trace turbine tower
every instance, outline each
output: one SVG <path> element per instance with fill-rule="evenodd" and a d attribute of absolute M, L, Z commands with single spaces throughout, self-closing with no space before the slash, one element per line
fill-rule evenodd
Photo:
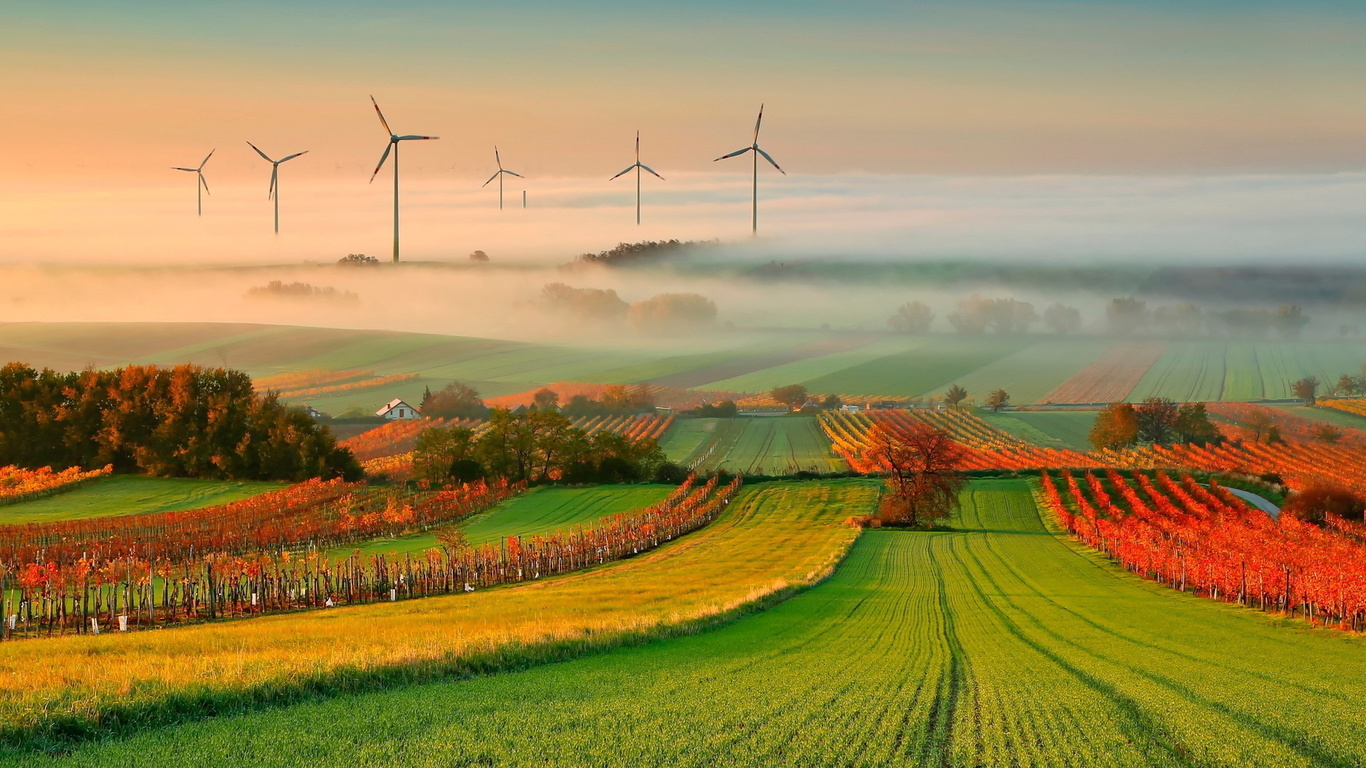
<path fill-rule="evenodd" d="M 757 161 L 760 154 L 781 173 L 786 174 L 771 156 L 758 146 L 758 139 L 763 113 L 763 104 L 761 104 L 754 132 L 754 139 L 751 146 L 735 151 L 717 158 L 716 161 L 739 156 L 751 151 L 755 153 L 753 160 L 753 185 L 752 208 L 752 233 L 757 235 Z"/>
<path fill-rule="evenodd" d="M 172 169 L 176 170 L 196 173 L 198 182 L 196 185 L 197 191 L 197 211 L 198 215 L 202 216 L 202 194 L 209 191 L 202 170 L 216 149 L 209 153 L 197 168 L 179 167 L 173 167 Z"/>
<path fill-rule="evenodd" d="M 379 161 L 370 181 L 372 183 L 392 151 L 394 158 L 393 170 L 394 174 L 394 223 L 393 246 L 393 263 L 399 263 L 399 142 L 409 140 L 434 140 L 440 137 L 420 135 L 405 135 L 401 136 L 394 134 L 372 95 L 371 97 L 374 107 L 385 131 L 389 133 L 389 143 Z"/>
<path fill-rule="evenodd" d="M 643 165 L 640 161 L 640 135 L 638 130 L 636 133 L 635 154 L 636 162 L 617 174 L 608 181 L 613 180 L 627 173 L 633 169 L 636 171 L 636 215 L 637 225 L 641 224 L 641 170 L 647 171 L 658 178 L 662 181 L 665 179 L 652 169 Z"/>
<path fill-rule="evenodd" d="M 517 173 L 503 168 L 497 147 L 495 145 L 495 159 L 499 170 L 489 178 L 481 188 L 486 187 L 496 178 L 499 182 L 499 209 L 503 210 L 503 175 L 509 175 L 524 179 L 526 178 Z"/>
<path fill-rule="evenodd" d="M 280 164 L 307 153 L 307 150 L 287 156 L 279 160 L 273 160 L 248 140 L 248 145 L 264 159 L 272 164 L 272 169 L 268 199 L 274 199 L 274 231 L 278 236 L 279 228 L 279 205 L 278 182 L 278 168 Z"/>

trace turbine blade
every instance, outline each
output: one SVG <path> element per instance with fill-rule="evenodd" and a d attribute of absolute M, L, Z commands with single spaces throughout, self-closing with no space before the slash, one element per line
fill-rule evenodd
<path fill-rule="evenodd" d="M 268 162 L 274 163 L 276 161 L 273 160 L 257 147 L 249 141 L 246 141 L 252 149 L 256 151 L 258 155 L 259 155 Z"/>
<path fill-rule="evenodd" d="M 268 200 L 273 199 L 277 183 L 278 165 L 273 166 L 268 194 Z"/>
<path fill-rule="evenodd" d="M 636 165 L 632 165 L 623 170 L 609 179 L 609 181 L 617 178 L 621 176 L 626 174 L 637 167 Z"/>
<path fill-rule="evenodd" d="M 440 138 L 436 136 L 416 135 L 405 135 L 396 137 L 398 141 L 407 140 L 433 140 Z"/>
<path fill-rule="evenodd" d="M 194 172 L 198 172 L 197 168 L 176 167 L 172 167 L 172 169 L 181 171 Z"/>
<path fill-rule="evenodd" d="M 661 180 L 666 180 L 662 176 L 649 167 L 642 164 L 639 166 L 644 170 L 654 175 Z"/>
<path fill-rule="evenodd" d="M 216 150 L 216 148 L 209 153 L 201 163 L 197 170 L 201 170 L 205 166 Z"/>
<path fill-rule="evenodd" d="M 204 176 L 202 172 L 198 172 L 200 182 L 203 186 L 205 192 L 211 194 L 208 186 Z"/>
<path fill-rule="evenodd" d="M 282 163 L 308 153 L 308 149 L 285 157 L 281 159 L 278 163 Z"/>
<path fill-rule="evenodd" d="M 481 187 L 487 187 L 489 183 L 498 178 L 501 173 L 501 169 L 499 172 L 495 172 Z"/>
<path fill-rule="evenodd" d="M 495 157 L 497 165 L 500 170 L 502 169 L 500 157 L 499 152 L 495 145 Z"/>
<path fill-rule="evenodd" d="M 753 147 L 747 147 L 742 149 L 741 149 L 717 158 L 713 161 L 718 161 L 722 159 L 726 159 L 739 156 L 751 151 L 755 148 Z"/>
<path fill-rule="evenodd" d="M 391 135 L 394 135 L 372 94 L 371 96 L 372 102 L 385 131 Z"/>
<path fill-rule="evenodd" d="M 394 145 L 395 144 L 391 141 L 386 147 L 378 163 L 370 181 L 372 182 L 386 161 Z"/>
<path fill-rule="evenodd" d="M 764 104 L 761 104 L 754 132 L 754 142 L 756 145 L 759 134 L 763 115 Z"/>
<path fill-rule="evenodd" d="M 767 152 L 757 147 L 753 148 L 771 164 L 784 175 L 786 175 L 786 173 Z"/>
<path fill-rule="evenodd" d="M 640 150 L 640 133 L 641 132 L 637 131 L 635 141 L 635 151 L 636 161 L 639 162 Z"/>
<path fill-rule="evenodd" d="M 501 170 L 501 172 L 507 174 L 521 178 L 526 178 L 523 176 L 515 172 L 508 170 Z"/>

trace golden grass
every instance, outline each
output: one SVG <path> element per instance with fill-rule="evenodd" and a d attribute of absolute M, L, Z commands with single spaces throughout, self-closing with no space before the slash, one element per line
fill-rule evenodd
<path fill-rule="evenodd" d="M 858 534 L 840 522 L 852 512 L 874 508 L 877 484 L 854 480 L 819 483 L 772 483 L 747 488 L 712 526 L 639 558 L 541 582 L 462 595 L 115 635 L 69 637 L 0 644 L 0 730 L 12 745 L 113 730 L 329 692 L 533 663 L 540 657 L 527 649 L 558 647 L 561 655 L 712 619 L 795 586 L 811 585 L 829 573 Z"/>

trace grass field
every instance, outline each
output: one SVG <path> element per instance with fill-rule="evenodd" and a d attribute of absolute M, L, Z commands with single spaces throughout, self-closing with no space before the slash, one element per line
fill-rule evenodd
<path fill-rule="evenodd" d="M 814 417 L 773 416 L 730 419 L 687 419 L 678 421 L 670 430 L 662 446 L 672 461 L 687 465 L 700 458 L 699 471 L 711 472 L 720 470 L 750 474 L 791 474 L 798 471 L 831 472 L 845 471 L 847 467 L 834 451 L 829 440 Z"/>
<path fill-rule="evenodd" d="M 13 524 L 185 510 L 227 503 L 284 487 L 282 483 L 262 482 L 209 481 L 177 478 L 158 478 L 118 475 L 103 478 L 69 491 L 38 500 L 0 507 L 0 524 Z"/>
<path fill-rule="evenodd" d="M 1366 417 L 1331 408 L 1304 406 L 1277 406 L 1282 409 L 1295 415 L 1310 419 L 1331 423 L 1339 426 L 1360 429 L 1366 429 Z"/>
<path fill-rule="evenodd" d="M 1091 447 L 1088 436 L 1097 415 L 1097 411 L 1019 411 L 995 413 L 981 409 L 978 414 L 992 425 L 1024 440 L 1044 446 L 1089 451 Z"/>
<path fill-rule="evenodd" d="M 1199 766 L 1354 766 L 1366 761 L 1366 672 L 1361 639 L 1278 625 L 1261 614 L 1166 590 L 1111 567 L 1045 531 L 1025 481 L 976 481 L 951 533 L 875 531 L 864 534 L 831 580 L 772 609 L 709 633 L 638 646 L 513 674 L 419 685 L 198 722 L 77 749 L 59 762 L 68 765 L 179 765 L 192 753 L 199 765 L 373 765 L 640 766 L 644 765 Z"/>
<path fill-rule="evenodd" d="M 592 523 L 603 517 L 647 507 L 665 499 L 674 488 L 667 485 L 646 485 L 642 486 L 607 486 L 588 488 L 563 488 L 545 487 L 535 488 L 455 527 L 464 532 L 470 545 L 477 546 L 511 536 L 524 536 L 568 529 L 576 525 Z M 340 548 L 329 553 L 332 557 L 344 557 L 357 551 L 364 555 L 394 553 L 401 554 L 422 552 L 440 545 L 434 531 L 399 538 L 375 540 L 358 547 Z"/>
<path fill-rule="evenodd" d="M 1290 384 L 1304 376 L 1315 376 L 1325 383 L 1335 382 L 1342 373 L 1358 373 L 1365 355 L 1359 344 L 1340 342 L 1302 342 L 1268 341 L 1247 342 L 1189 341 L 1169 343 L 1165 352 L 1131 394 L 1129 400 L 1136 401 L 1152 396 L 1168 397 L 1179 402 L 1189 401 L 1281 399 L 1291 397 Z"/>
<path fill-rule="evenodd" d="M 720 615 L 825 575 L 854 539 L 855 532 L 841 522 L 849 514 L 874 509 L 879 485 L 866 479 L 827 482 L 768 483 L 745 489 L 709 527 L 640 556 L 576 574 L 470 594 L 216 623 L 158 631 L 0 643 L 0 669 L 25 672 L 0 675 L 0 730 L 15 738 L 52 736 L 54 723 L 77 731 L 99 720 L 105 729 L 136 729 L 149 723 L 198 718 L 345 691 L 397 685 L 468 672 L 521 666 L 665 634 Z M 8 755 L 19 762 L 32 755 Z"/>
<path fill-rule="evenodd" d="M 926 395 L 951 384 L 966 375 L 1017 351 L 1020 342 L 993 338 L 929 337 L 924 345 L 905 351 L 870 360 L 805 382 L 808 389 L 814 392 L 843 394 L 917 396 Z"/>

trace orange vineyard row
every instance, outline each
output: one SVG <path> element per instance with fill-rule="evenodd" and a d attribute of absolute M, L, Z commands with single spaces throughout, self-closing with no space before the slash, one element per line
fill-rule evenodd
<path fill-rule="evenodd" d="M 49 466 L 31 470 L 13 466 L 0 467 L 0 505 L 12 504 L 32 500 L 76 487 L 91 480 L 108 475 L 112 472 L 112 466 L 107 466 L 98 470 L 87 471 L 74 467 L 54 472 Z"/>

